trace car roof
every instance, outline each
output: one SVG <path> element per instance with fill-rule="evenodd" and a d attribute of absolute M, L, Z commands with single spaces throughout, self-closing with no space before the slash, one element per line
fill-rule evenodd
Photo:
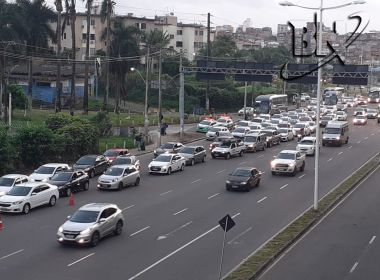
<path fill-rule="evenodd" d="M 87 204 L 79 208 L 79 210 L 96 211 L 101 211 L 105 208 L 112 207 L 118 208 L 119 207 L 115 204 L 109 203 L 89 203 L 91 204 Z"/>
<path fill-rule="evenodd" d="M 16 186 L 18 187 L 35 187 L 41 185 L 45 185 L 48 183 L 42 182 L 27 182 L 23 183 L 19 185 Z"/>
<path fill-rule="evenodd" d="M 238 167 L 234 170 L 249 170 L 250 171 L 254 169 L 258 169 L 254 167 Z"/>
<path fill-rule="evenodd" d="M 2 178 L 10 178 L 14 179 L 20 177 L 28 177 L 27 175 L 19 174 L 5 174 L 7 175 L 3 175 Z"/>
<path fill-rule="evenodd" d="M 90 154 L 88 155 L 81 156 L 84 157 L 97 157 L 101 155 Z"/>
<path fill-rule="evenodd" d="M 115 168 L 116 167 L 125 169 L 128 168 L 132 167 L 135 168 L 135 165 L 127 164 L 117 164 L 119 165 L 114 165 L 110 168 Z"/>
<path fill-rule="evenodd" d="M 107 150 L 106 149 L 106 153 L 108 151 L 128 151 L 128 149 L 120 148 L 112 148 Z"/>
<path fill-rule="evenodd" d="M 300 140 L 315 140 L 316 138 L 317 137 L 309 136 L 307 137 L 305 137 Z"/>
<path fill-rule="evenodd" d="M 280 151 L 280 153 L 298 153 L 298 151 L 294 150 L 284 150 Z"/>
<path fill-rule="evenodd" d="M 45 164 L 42 166 L 49 167 L 55 167 L 64 166 L 68 166 L 68 164 L 60 163 L 47 163 L 49 164 Z"/>

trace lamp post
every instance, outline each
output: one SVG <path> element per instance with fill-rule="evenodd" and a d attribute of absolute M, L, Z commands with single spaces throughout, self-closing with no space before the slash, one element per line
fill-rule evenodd
<path fill-rule="evenodd" d="M 319 186 L 319 156 L 320 134 L 320 128 L 319 124 L 320 118 L 320 111 L 321 89 L 321 78 L 322 74 L 321 69 L 321 60 L 319 57 L 318 61 L 317 90 L 317 109 L 316 116 L 317 114 L 316 123 L 317 124 L 316 131 L 316 140 L 315 163 L 315 167 L 314 190 L 314 201 L 313 206 L 314 210 L 318 210 L 318 200 L 319 194 L 318 196 Z M 323 21 L 323 10 L 329 10 L 341 8 L 352 5 L 361 4 L 367 3 L 364 1 L 353 1 L 348 3 L 335 6 L 327 7 L 323 7 L 323 0 L 320 0 L 320 7 L 309 7 L 298 5 L 288 1 L 285 1 L 278 3 L 282 6 L 292 6 L 312 10 L 319 11 L 319 17 L 320 15 L 319 23 L 317 54 L 322 54 L 322 43 Z"/>

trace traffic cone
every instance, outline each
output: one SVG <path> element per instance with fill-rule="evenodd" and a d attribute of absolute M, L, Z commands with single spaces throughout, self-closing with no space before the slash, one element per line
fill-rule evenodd
<path fill-rule="evenodd" d="M 75 202 L 73 194 L 71 193 L 69 200 L 69 206 L 74 206 L 75 204 Z"/>
<path fill-rule="evenodd" d="M 3 228 L 3 224 L 1 214 L 0 217 L 0 232 Z"/>

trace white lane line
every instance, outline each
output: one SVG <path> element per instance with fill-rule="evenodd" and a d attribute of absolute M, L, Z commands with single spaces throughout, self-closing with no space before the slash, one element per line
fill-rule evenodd
<path fill-rule="evenodd" d="M 326 161 L 329 162 L 333 160 L 333 158 L 331 158 Z"/>
<path fill-rule="evenodd" d="M 144 228 L 140 230 L 139 230 L 136 232 L 131 234 L 130 237 L 131 237 L 146 230 L 151 227 L 149 226 L 148 226 Z"/>
<path fill-rule="evenodd" d="M 360 144 L 361 142 L 362 141 L 358 141 L 357 144 Z"/>
<path fill-rule="evenodd" d="M 216 193 L 216 194 L 209 196 L 208 199 L 211 199 L 219 195 L 220 195 L 220 193 Z"/>
<path fill-rule="evenodd" d="M 260 175 L 263 175 L 267 172 L 264 171 L 260 173 L 262 174 Z"/>
<path fill-rule="evenodd" d="M 287 187 L 289 185 L 287 184 L 286 184 L 279 189 L 281 190 Z"/>
<path fill-rule="evenodd" d="M 260 155 L 260 156 L 257 157 L 260 158 L 264 157 L 264 155 Z"/>
<path fill-rule="evenodd" d="M 239 165 L 241 165 L 246 164 L 245 160 L 244 162 L 239 163 Z"/>
<path fill-rule="evenodd" d="M 19 253 L 23 251 L 24 251 L 24 249 L 20 249 L 20 250 L 14 252 L 0 258 L 0 260 L 2 260 L 14 255 Z"/>
<path fill-rule="evenodd" d="M 131 205 L 127 207 L 122 209 L 122 211 L 124 211 L 131 208 L 135 206 L 136 205 Z"/>
<path fill-rule="evenodd" d="M 202 180 L 203 179 L 198 179 L 192 182 L 190 183 L 192 184 L 196 183 Z"/>
<path fill-rule="evenodd" d="M 353 273 L 356 268 L 358 264 L 358 262 L 355 262 L 355 263 L 350 270 L 349 273 Z"/>
<path fill-rule="evenodd" d="M 187 247 L 194 243 L 205 236 L 209 234 L 220 227 L 220 225 L 218 224 L 209 230 L 200 235 L 195 238 L 177 249 L 165 256 L 146 268 L 136 274 L 128 279 L 128 280 L 132 280 L 135 279 L 141 275 L 155 267 L 159 264 L 166 260 L 177 253 L 181 251 Z M 240 215 L 240 213 L 238 213 L 234 215 L 231 217 L 234 218 Z"/>
<path fill-rule="evenodd" d="M 172 235 L 182 229 L 193 223 L 192 221 L 189 222 L 179 227 L 164 235 L 159 236 L 157 239 L 158 240 L 160 240 L 165 239 L 171 235 Z"/>
<path fill-rule="evenodd" d="M 69 267 L 88 258 L 96 254 L 94 253 L 92 253 L 82 258 L 67 265 Z"/>
<path fill-rule="evenodd" d="M 172 192 L 174 191 L 172 190 L 170 190 L 166 192 L 160 194 L 160 196 L 163 196 Z"/>
<path fill-rule="evenodd" d="M 227 170 L 222 170 L 220 171 L 219 171 L 215 174 L 220 174 L 226 171 Z"/>
<path fill-rule="evenodd" d="M 188 210 L 188 208 L 185 208 L 173 214 L 175 216 Z"/>
<path fill-rule="evenodd" d="M 256 202 L 258 203 L 258 204 L 262 202 L 268 198 L 269 197 L 264 197 Z"/>
<path fill-rule="evenodd" d="M 301 179 L 307 175 L 305 174 L 302 175 L 297 178 Z"/>
<path fill-rule="evenodd" d="M 348 149 L 352 149 L 353 146 L 349 146 Z"/>
<path fill-rule="evenodd" d="M 368 138 L 369 137 L 365 137 L 364 140 L 367 140 Z"/>
<path fill-rule="evenodd" d="M 374 133 L 370 134 L 373 136 L 376 134 Z"/>
<path fill-rule="evenodd" d="M 376 238 L 376 236 L 373 236 L 369 242 L 369 244 L 372 244 Z"/>
<path fill-rule="evenodd" d="M 338 152 L 338 155 L 342 155 L 343 153 L 344 152 L 340 152 L 339 154 Z"/>
<path fill-rule="evenodd" d="M 252 230 L 252 227 L 249 227 L 249 228 L 245 230 L 234 238 L 230 240 L 227 244 L 231 244 L 235 241 L 240 238 L 251 230 Z"/>

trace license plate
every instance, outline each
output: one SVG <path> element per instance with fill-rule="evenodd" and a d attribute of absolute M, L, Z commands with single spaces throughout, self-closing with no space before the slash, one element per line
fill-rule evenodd
<path fill-rule="evenodd" d="M 74 235 L 66 235 L 65 234 L 66 238 L 70 239 L 74 239 Z"/>
<path fill-rule="evenodd" d="M 233 185 L 232 188 L 239 188 L 239 186 L 235 185 Z"/>

